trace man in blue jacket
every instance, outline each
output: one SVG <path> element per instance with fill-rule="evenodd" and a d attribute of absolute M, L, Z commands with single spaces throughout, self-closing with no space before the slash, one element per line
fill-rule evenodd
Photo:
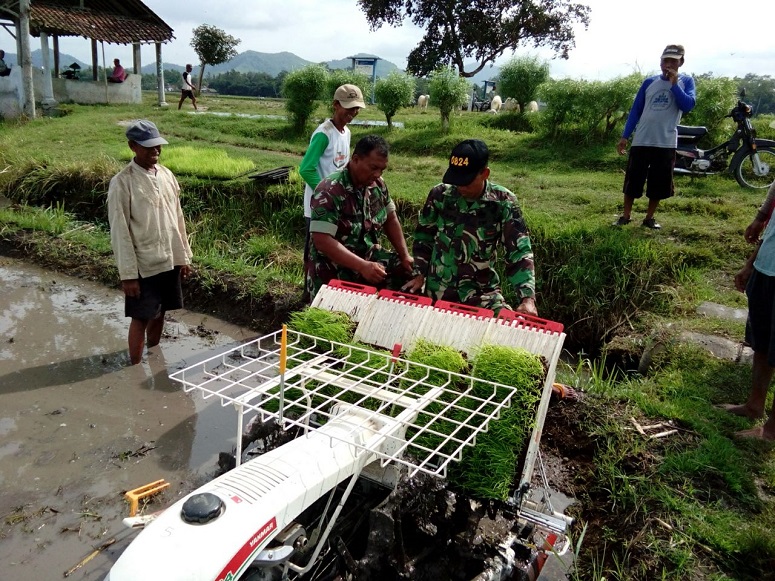
<path fill-rule="evenodd" d="M 622 226 L 630 223 L 632 207 L 635 199 L 642 197 L 645 185 L 649 202 L 642 226 L 657 230 L 662 228 L 653 217 L 660 200 L 674 196 L 673 173 L 677 140 L 677 127 L 683 114 L 692 111 L 696 102 L 695 83 L 691 76 L 679 74 L 677 69 L 684 64 L 684 49 L 682 45 L 671 44 L 665 48 L 661 57 L 661 74 L 648 78 L 642 83 L 630 111 L 622 136 L 617 145 L 617 150 L 620 155 L 626 154 L 628 140 L 634 131 L 623 188 L 624 198 L 624 212 L 613 225 Z"/>

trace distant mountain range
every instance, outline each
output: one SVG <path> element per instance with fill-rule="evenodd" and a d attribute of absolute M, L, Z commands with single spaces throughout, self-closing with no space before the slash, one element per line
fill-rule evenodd
<path fill-rule="evenodd" d="M 262 72 L 275 77 L 283 71 L 292 71 L 314 63 L 289 52 L 271 53 L 265 53 L 249 50 L 239 54 L 229 61 L 212 67 L 207 67 L 205 71 L 206 76 L 228 72 L 232 70 L 244 73 L 255 73 Z M 496 78 L 500 71 L 499 67 L 487 65 L 480 73 L 473 77 L 472 81 L 480 84 L 484 81 Z M 400 70 L 395 64 L 389 61 L 380 59 L 377 63 L 376 72 L 378 78 L 386 77 L 392 70 Z M 60 68 L 67 69 L 71 63 L 77 63 L 82 69 L 92 66 L 66 53 L 60 53 Z M 353 65 L 350 57 L 337 60 L 333 60 L 322 63 L 333 69 L 348 69 Z M 41 67 L 43 63 L 41 50 L 37 49 L 31 53 L 33 67 Z M 164 63 L 164 69 L 182 72 L 185 68 L 185 64 Z M 141 72 L 147 74 L 152 74 L 156 72 L 156 66 L 154 62 L 142 66 Z M 5 62 L 14 65 L 18 62 L 16 53 L 6 53 Z M 374 55 L 359 54 L 355 57 L 366 57 Z M 199 64 L 192 62 L 195 68 Z"/>
<path fill-rule="evenodd" d="M 262 72 L 274 77 L 284 71 L 292 71 L 314 63 L 289 52 L 271 53 L 263 53 L 249 50 L 239 54 L 229 61 L 215 66 L 208 66 L 205 70 L 205 74 L 218 74 L 228 72 L 233 70 L 244 73 L 251 72 L 255 73 Z M 60 67 L 65 70 L 70 64 L 76 63 L 82 68 L 91 67 L 90 63 L 84 62 L 66 53 L 60 53 Z M 394 63 L 380 59 L 377 63 L 377 77 L 384 77 L 394 70 L 400 70 Z M 352 61 L 348 57 L 338 60 L 334 60 L 323 63 L 332 69 L 349 69 L 352 65 Z M 36 67 L 41 67 L 43 62 L 41 49 L 37 49 L 31 53 L 32 64 Z M 175 64 L 164 62 L 164 70 L 173 70 L 181 72 L 185 69 L 185 64 Z M 156 63 L 152 62 L 143 66 L 140 72 L 152 74 L 156 72 Z M 14 65 L 18 63 L 17 54 L 6 52 L 5 60 L 7 64 Z M 353 56 L 361 57 L 373 55 L 358 54 Z M 196 69 L 199 63 L 191 62 Z M 107 65 L 112 67 L 112 62 Z"/>

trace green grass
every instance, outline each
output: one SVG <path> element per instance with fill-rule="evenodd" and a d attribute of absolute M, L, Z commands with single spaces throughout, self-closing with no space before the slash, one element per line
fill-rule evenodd
<path fill-rule="evenodd" d="M 742 323 L 716 320 L 695 313 L 701 300 L 745 309 L 745 297 L 733 289 L 732 278 L 751 250 L 741 236 L 765 193 L 741 189 L 728 175 L 698 179 L 676 178 L 676 196 L 661 203 L 657 216 L 664 230 L 656 232 L 638 227 L 646 201 L 636 201 L 632 226 L 614 230 L 610 225 L 621 211 L 624 160 L 614 152 L 616 137 L 598 143 L 575 140 L 552 142 L 533 134 L 502 130 L 486 114 L 455 113 L 449 134 L 440 133 L 438 113 L 429 111 L 400 110 L 395 119 L 404 129 L 352 125 L 353 141 L 370 132 L 384 134 L 391 146 L 390 163 L 384 176 L 410 240 L 420 203 L 444 172 L 448 152 L 457 141 L 476 136 L 490 145 L 492 178 L 515 192 L 525 213 L 536 255 L 539 315 L 565 324 L 568 348 L 583 349 L 576 365 L 560 367 L 557 379 L 587 392 L 581 424 L 567 427 L 588 444 L 595 472 L 578 483 L 577 534 L 587 526 L 580 549 L 580 579 L 759 579 L 775 559 L 775 501 L 775 457 L 769 446 L 736 440 L 732 434 L 752 423 L 720 412 L 712 404 L 744 401 L 750 387 L 750 366 L 721 361 L 677 341 L 680 331 L 691 330 L 742 340 Z M 294 135 L 286 122 L 272 117 L 252 118 L 245 115 L 285 115 L 281 101 L 214 97 L 201 99 L 208 111 L 234 114 L 229 117 L 154 107 L 155 94 L 146 94 L 143 106 L 65 106 L 65 117 L 0 123 L 0 190 L 17 205 L 0 210 L 0 239 L 24 235 L 24 245 L 32 255 L 68 254 L 70 262 L 111 259 L 105 216 L 105 194 L 110 177 L 130 158 L 123 133 L 126 121 L 143 116 L 155 121 L 169 142 L 161 157 L 178 174 L 201 288 L 206 292 L 239 281 L 239 298 L 276 302 L 301 289 L 302 183 L 294 171 L 289 184 L 262 186 L 240 174 L 298 165 L 310 135 Z M 655 355 L 647 377 L 610 372 L 605 362 L 608 349 L 623 344 L 636 355 L 657 341 L 665 347 Z M 679 434 L 660 440 L 645 439 L 632 429 L 631 416 L 644 424 L 672 420 Z M 507 458 L 510 450 L 496 448 L 475 463 L 490 470 L 490 460 Z M 359 115 L 358 121 L 384 120 L 372 106 Z M 481 493 L 502 497 L 505 489 L 494 484 Z M 321 104 L 307 132 L 328 113 Z M 506 430 L 496 438 L 508 442 L 512 434 Z M 67 241 L 58 247 L 47 240 Z M 106 267 L 106 280 L 115 274 Z"/>
<path fill-rule="evenodd" d="M 335 342 L 346 344 L 352 342 L 355 325 L 345 313 L 330 311 L 314 307 L 309 307 L 291 314 L 288 327 L 298 332 Z M 319 347 L 324 352 L 330 351 L 332 347 L 330 343 L 324 342 Z"/>
<path fill-rule="evenodd" d="M 196 176 L 200 178 L 225 179 L 231 179 L 249 172 L 255 168 L 254 163 L 248 159 L 231 157 L 224 149 L 209 147 L 178 146 L 176 147 L 165 147 L 163 151 L 165 165 L 174 173 L 178 175 L 185 175 Z"/>

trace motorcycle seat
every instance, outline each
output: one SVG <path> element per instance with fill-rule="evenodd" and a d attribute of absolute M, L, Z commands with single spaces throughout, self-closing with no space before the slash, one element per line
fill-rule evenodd
<path fill-rule="evenodd" d="M 703 136 L 708 133 L 708 129 L 703 126 L 689 126 L 677 125 L 677 132 L 679 136 L 689 136 L 698 138 Z"/>

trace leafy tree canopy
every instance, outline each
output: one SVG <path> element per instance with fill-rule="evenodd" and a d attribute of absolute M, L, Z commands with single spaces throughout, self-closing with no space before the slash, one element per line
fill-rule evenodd
<path fill-rule="evenodd" d="M 588 27 L 590 7 L 563 0 L 359 0 L 358 4 L 365 13 L 371 29 L 376 30 L 384 24 L 399 26 L 407 18 L 426 31 L 424 37 L 408 56 L 407 70 L 419 76 L 427 75 L 442 63 L 449 63 L 456 68 L 462 77 L 472 77 L 507 50 L 513 50 L 522 44 L 530 44 L 535 47 L 546 46 L 551 48 L 563 58 L 568 58 L 568 53 L 575 45 L 573 25 L 578 23 Z M 476 60 L 473 70 L 465 70 L 465 60 Z"/>
<path fill-rule="evenodd" d="M 206 65 L 216 65 L 229 61 L 237 55 L 236 46 L 240 44 L 241 40 L 230 35 L 221 29 L 211 25 L 203 24 L 193 29 L 193 36 L 190 44 L 194 49 L 200 60 L 200 66 L 198 87 L 201 89 L 202 79 Z"/>

